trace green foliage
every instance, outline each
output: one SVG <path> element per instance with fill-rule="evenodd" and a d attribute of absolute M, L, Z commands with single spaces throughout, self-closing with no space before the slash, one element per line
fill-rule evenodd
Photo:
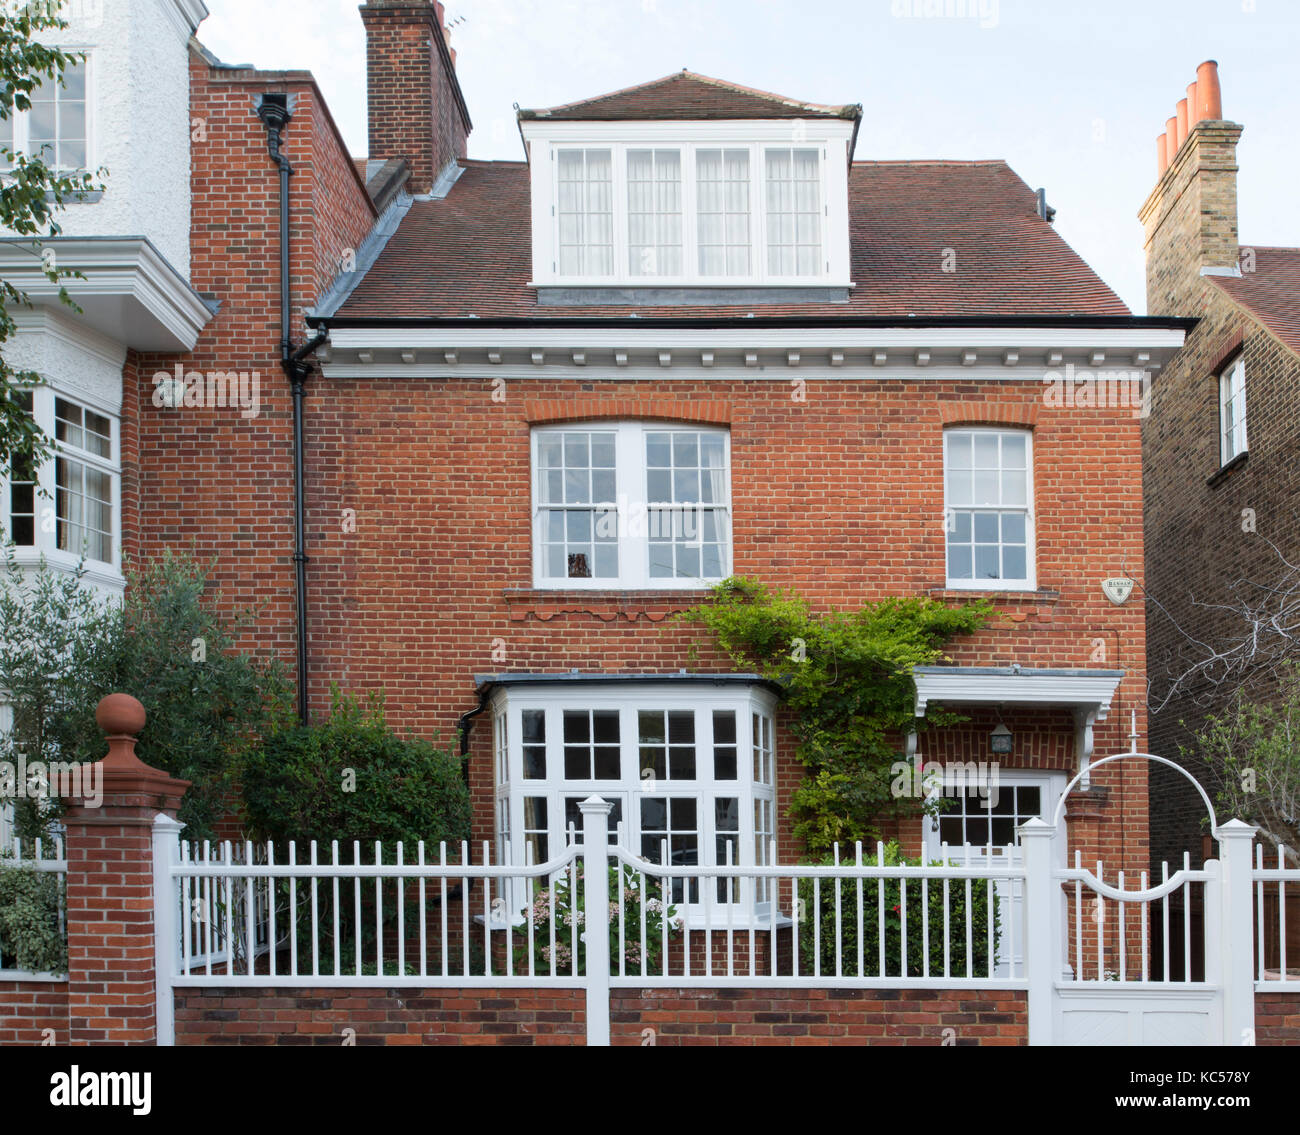
<path fill-rule="evenodd" d="M 126 691 L 143 702 L 148 717 L 136 751 L 144 762 L 193 783 L 183 801 L 180 817 L 190 838 L 202 838 L 225 810 L 239 758 L 248 747 L 287 718 L 291 708 L 290 691 L 277 661 L 256 659 L 237 650 L 237 638 L 249 614 L 223 615 L 218 595 L 207 593 L 211 565 L 170 551 L 138 568 L 127 565 L 125 599 L 118 603 L 100 597 L 79 574 L 50 569 L 43 561 L 36 570 L 21 568 L 10 555 L 0 585 L 0 688 L 8 689 L 13 710 L 13 731 L 0 738 L 0 758 L 15 763 L 19 751 L 30 761 L 96 762 L 106 754 L 105 739 L 94 718 L 97 702 L 109 692 Z"/>
<path fill-rule="evenodd" d="M 1220 783 L 1217 799 L 1220 820 L 1238 818 L 1259 826 L 1261 836 L 1285 851 L 1292 863 L 1300 864 L 1300 765 L 1300 662 L 1294 662 L 1284 671 L 1276 695 L 1269 701 L 1251 701 L 1241 692 L 1222 713 L 1207 717 L 1191 748 L 1179 746 L 1184 757 L 1198 755 L 1208 762 Z"/>
<path fill-rule="evenodd" d="M 874 839 L 881 816 L 913 812 L 922 805 L 914 798 L 897 798 L 891 791 L 890 765 L 898 759 L 898 737 L 917 726 L 941 726 L 961 719 L 934 707 L 922 723 L 912 716 L 912 667 L 943 661 L 943 645 L 956 635 L 973 633 L 987 622 L 994 610 L 985 599 L 953 607 L 926 598 L 890 598 L 851 612 L 814 613 L 804 599 L 788 589 L 772 592 L 759 582 L 736 577 L 717 585 L 713 600 L 678 616 L 704 625 L 740 670 L 752 670 L 784 686 L 799 758 L 809 772 L 791 799 L 796 833 L 813 853 L 825 853 L 835 844 Z"/>
<path fill-rule="evenodd" d="M 665 917 L 671 937 L 681 925 L 676 906 L 668 905 L 666 912 L 653 881 L 627 865 L 609 865 L 609 944 L 612 973 L 619 973 L 619 890 L 621 877 L 623 897 L 623 958 L 627 974 L 650 977 L 661 972 Z M 578 949 L 578 974 L 585 974 L 586 959 L 583 944 L 586 922 L 585 892 L 581 884 L 583 872 L 580 862 L 575 869 L 579 883 L 576 907 L 572 895 L 573 886 L 568 871 L 556 878 L 552 888 L 540 888 L 525 911 L 525 924 L 515 929 L 516 972 L 526 972 L 528 953 L 528 922 L 533 926 L 534 972 L 542 975 L 551 973 L 551 928 L 554 923 L 555 943 L 555 971 L 559 976 L 571 973 L 574 948 Z M 641 921 L 644 909 L 646 948 L 641 950 Z M 642 894 L 643 881 L 649 894 Z M 555 910 L 552 918 L 552 890 Z"/>
<path fill-rule="evenodd" d="M 59 235 L 62 230 L 55 217 L 68 201 L 104 187 L 86 171 L 69 172 L 51 169 L 40 154 L 28 155 L 2 149 L 12 166 L 0 183 L 0 228 L 32 240 L 31 254 L 47 279 L 55 283 L 68 278 L 84 278 L 80 273 L 60 268 L 39 239 Z M 41 44 L 32 37 L 44 31 L 68 27 L 57 15 L 59 5 L 48 3 L 5 5 L 0 14 L 0 119 L 11 120 L 16 111 L 30 111 L 32 92 L 44 83 L 63 83 L 64 69 L 85 56 Z M 17 331 L 10 307 L 31 305 L 26 293 L 10 281 L 0 280 L 0 465 L 7 466 L 12 455 L 25 462 L 42 461 L 52 454 L 52 444 L 36 426 L 20 402 L 11 397 L 12 387 L 40 385 L 43 380 L 37 372 L 16 370 L 4 360 L 3 346 Z M 76 308 L 62 283 L 58 294 L 63 304 Z"/>
<path fill-rule="evenodd" d="M 60 920 L 62 904 L 62 877 L 54 873 L 37 871 L 27 866 L 19 866 L 0 857 L 0 963 L 5 968 L 62 974 L 67 972 L 67 947 Z"/>
<path fill-rule="evenodd" d="M 331 715 L 322 722 L 280 730 L 246 755 L 240 773 L 250 834 L 256 839 L 344 842 L 349 856 L 353 839 L 362 841 L 364 854 L 371 854 L 375 840 L 384 841 L 386 855 L 400 839 L 413 847 L 420 840 L 435 847 L 441 840 L 451 843 L 468 838 L 471 814 L 469 793 L 458 756 L 414 735 L 398 736 L 385 723 L 382 695 L 372 694 L 364 700 L 333 690 Z"/>
<path fill-rule="evenodd" d="M 955 977 L 967 976 L 966 922 L 968 909 L 965 880 L 954 879 L 949 883 L 948 928 L 945 934 L 944 909 L 944 884 L 931 879 L 923 896 L 921 881 L 906 880 L 906 902 L 902 901 L 900 879 L 862 881 L 863 967 L 858 972 L 858 904 L 856 880 L 804 880 L 799 880 L 799 937 L 801 974 L 814 974 L 814 958 L 820 957 L 820 974 L 835 974 L 837 944 L 843 973 L 848 976 L 903 976 L 903 915 L 905 911 L 907 931 L 907 977 L 921 977 L 924 973 L 923 917 L 928 908 L 929 930 L 929 975 L 943 975 L 945 943 L 948 948 L 950 972 Z M 994 927 L 994 956 L 989 964 L 989 921 L 994 885 L 990 880 L 971 880 L 969 961 L 971 977 L 989 976 L 997 963 L 998 931 Z M 919 866 L 922 860 L 903 857 L 896 842 L 886 843 L 882 866 Z M 880 974 L 880 911 L 884 908 L 885 970 Z M 836 894 L 839 898 L 839 916 L 837 925 Z M 819 862 L 832 864 L 830 856 Z"/>

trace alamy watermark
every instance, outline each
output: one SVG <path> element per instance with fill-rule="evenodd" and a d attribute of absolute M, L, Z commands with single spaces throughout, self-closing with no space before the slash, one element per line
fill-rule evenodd
<path fill-rule="evenodd" d="M 0 760 L 0 801 L 27 799 L 42 801 L 52 797 L 82 800 L 88 808 L 98 808 L 103 802 L 103 772 L 101 764 L 77 764 L 62 762 L 27 761 L 20 752 L 16 761 Z"/>
<path fill-rule="evenodd" d="M 942 796 L 961 798 L 977 795 L 987 809 L 997 807 L 999 796 L 1000 774 L 998 762 L 948 762 L 924 761 L 918 754 L 909 761 L 896 761 L 891 766 L 891 795 L 897 799 L 904 798 L 927 799 Z"/>
<path fill-rule="evenodd" d="M 999 13 L 999 0 L 891 0 L 890 9 L 892 17 L 902 19 L 936 19 L 971 20 L 977 22 L 981 29 L 992 29 L 998 25 Z"/>
<path fill-rule="evenodd" d="M 1067 364 L 1063 371 L 1049 370 L 1043 376 L 1045 406 L 1052 408 L 1130 409 L 1133 417 L 1144 419 L 1150 415 L 1152 379 L 1148 372 L 1134 369 L 1102 370 L 1093 371 Z"/>
<path fill-rule="evenodd" d="M 152 404 L 158 408 L 239 408 L 242 418 L 249 419 L 259 417 L 261 376 L 259 371 L 185 371 L 182 363 L 177 363 L 173 372 L 161 371 L 154 374 Z"/>

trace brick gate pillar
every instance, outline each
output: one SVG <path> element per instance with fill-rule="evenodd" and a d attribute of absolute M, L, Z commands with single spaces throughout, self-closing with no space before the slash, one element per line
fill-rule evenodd
<path fill-rule="evenodd" d="M 126 694 L 111 694 L 100 701 L 95 718 L 107 736 L 109 753 L 101 762 L 81 767 L 82 789 L 66 808 L 68 991 L 69 1038 L 72 1045 L 157 1044 L 153 840 L 154 822 L 160 813 L 174 819 L 182 797 L 190 784 L 144 764 L 135 754 L 136 736 L 146 723 L 142 703 Z"/>

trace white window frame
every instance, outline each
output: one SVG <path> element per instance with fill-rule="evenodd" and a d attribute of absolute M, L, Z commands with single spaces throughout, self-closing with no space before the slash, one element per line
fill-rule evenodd
<path fill-rule="evenodd" d="M 106 458 L 62 442 L 54 442 L 55 454 L 40 464 L 37 470 L 35 541 L 33 545 L 13 546 L 15 561 L 23 565 L 35 564 L 42 556 L 52 566 L 68 570 L 75 570 L 84 560 L 80 553 L 58 549 L 56 462 L 60 455 L 108 475 L 112 516 L 111 559 L 105 562 L 85 556 L 88 573 L 98 581 L 117 585 L 121 582 L 121 424 L 119 414 L 113 409 L 80 393 L 73 393 L 48 384 L 32 388 L 33 416 L 47 438 L 56 438 L 55 400 L 63 400 L 107 418 L 111 431 L 110 456 Z M 0 471 L 0 521 L 6 543 L 11 537 L 9 466 L 5 465 Z"/>
<path fill-rule="evenodd" d="M 1003 591 L 1032 591 L 1037 589 L 1036 568 L 1036 524 L 1033 432 L 1027 428 L 955 425 L 944 429 L 942 444 L 942 468 L 944 499 L 943 525 L 944 533 L 944 576 L 947 589 L 990 592 Z M 1022 436 L 1026 444 L 1026 504 L 1025 508 L 1026 579 L 955 578 L 949 575 L 948 541 L 955 512 L 1003 512 L 1020 510 L 999 505 L 954 505 L 949 498 L 949 472 L 948 459 L 949 439 L 958 434 L 985 434 Z"/>
<path fill-rule="evenodd" d="M 95 97 L 93 53 L 88 47 L 65 46 L 60 45 L 59 49 L 69 55 L 85 54 L 85 59 L 80 61 L 85 73 L 86 161 L 84 166 L 70 167 L 52 164 L 50 168 L 62 173 L 75 173 L 91 171 L 99 167 L 96 160 L 94 115 Z M 12 143 L 8 148 L 31 157 L 29 150 L 30 138 L 30 111 L 13 110 L 9 120 L 12 124 Z M 0 153 L 0 175 L 8 175 L 12 170 Z M 47 79 L 42 82 L 52 84 L 62 94 L 64 89 L 55 79 Z M 0 140 L 0 149 L 5 147 Z"/>
<path fill-rule="evenodd" d="M 623 844 L 640 857 L 642 797 L 695 798 L 701 866 L 726 865 L 716 854 L 714 800 L 737 797 L 739 813 L 738 868 L 755 865 L 755 800 L 766 804 L 775 823 L 775 730 L 776 696 L 762 687 L 742 685 L 720 688 L 689 683 L 638 684 L 573 682 L 534 688 L 521 684 L 496 691 L 492 701 L 494 755 L 499 749 L 504 727 L 507 779 L 495 783 L 496 814 L 520 818 L 500 847 L 514 865 L 527 863 L 523 819 L 528 796 L 547 799 L 548 855 L 552 860 L 561 854 L 568 840 L 564 819 L 566 798 L 596 796 L 622 803 Z M 607 710 L 619 713 L 620 779 L 565 779 L 564 774 L 563 713 L 570 711 Z M 695 717 L 696 777 L 684 780 L 647 778 L 640 769 L 639 712 L 643 710 L 694 711 Z M 754 879 L 738 876 L 731 904 L 718 897 L 716 881 L 706 897 L 702 882 L 698 901 L 676 903 L 691 925 L 726 924 L 729 906 L 734 926 L 752 917 L 760 923 L 772 917 L 768 903 L 755 901 Z M 713 763 L 713 712 L 718 710 L 736 713 L 737 778 L 717 779 Z M 522 718 L 529 709 L 545 712 L 546 777 L 523 779 Z M 753 777 L 753 719 L 767 720 L 772 740 L 772 784 L 756 784 Z M 521 911 L 527 901 L 527 885 L 515 887 L 511 909 Z M 618 841 L 611 812 L 611 845 Z M 651 892 L 657 893 L 657 878 L 648 876 Z"/>
<path fill-rule="evenodd" d="M 524 122 L 532 173 L 533 286 L 646 288 L 657 287 L 850 287 L 847 144 L 853 127 L 843 120 L 820 121 L 552 123 Z M 613 173 L 614 237 L 614 274 L 602 276 L 561 275 L 558 250 L 558 151 L 568 149 L 609 149 Z M 632 274 L 629 269 L 627 151 L 670 148 L 680 152 L 682 204 L 682 274 L 674 276 Z M 820 269 L 817 274 L 777 276 L 768 271 L 766 150 L 814 149 L 819 152 Z M 746 275 L 704 275 L 699 271 L 698 150 L 747 150 L 749 154 L 750 272 Z"/>
<path fill-rule="evenodd" d="M 1247 427 L 1248 423 L 1248 413 L 1244 356 L 1238 355 L 1218 375 L 1219 399 L 1219 434 L 1221 467 L 1248 451 Z"/>
<path fill-rule="evenodd" d="M 552 590 L 634 590 L 699 589 L 713 585 L 731 575 L 734 552 L 734 534 L 732 530 L 731 442 L 729 429 L 688 422 L 587 420 L 575 422 L 536 426 L 531 430 L 530 448 L 533 567 L 534 587 Z M 724 448 L 724 501 L 721 506 L 705 505 L 724 514 L 727 533 L 721 575 L 692 578 L 651 577 L 649 569 L 649 519 L 645 435 L 654 432 L 687 432 L 721 437 Z M 544 508 L 539 480 L 539 441 L 542 436 L 574 432 L 584 433 L 603 432 L 615 434 L 616 501 L 610 502 L 617 509 L 619 574 L 615 577 L 556 578 L 545 575 Z"/>

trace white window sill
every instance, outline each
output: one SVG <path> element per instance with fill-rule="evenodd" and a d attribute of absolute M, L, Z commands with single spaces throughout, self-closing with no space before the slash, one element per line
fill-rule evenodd
<path fill-rule="evenodd" d="M 15 547 L 10 549 L 13 560 L 18 566 L 27 569 L 34 569 L 38 567 L 42 558 L 51 570 L 69 574 L 75 573 L 79 567 L 84 568 L 84 578 L 94 584 L 119 591 L 124 590 L 126 581 L 119 569 L 111 564 L 90 560 L 82 561 L 76 556 L 57 550 L 28 547 Z"/>
<path fill-rule="evenodd" d="M 970 580 L 948 580 L 944 589 L 951 591 L 978 592 L 988 593 L 1001 592 L 1022 592 L 1031 593 L 1037 590 L 1036 583 L 1027 581 L 987 579 L 974 581 Z"/>

